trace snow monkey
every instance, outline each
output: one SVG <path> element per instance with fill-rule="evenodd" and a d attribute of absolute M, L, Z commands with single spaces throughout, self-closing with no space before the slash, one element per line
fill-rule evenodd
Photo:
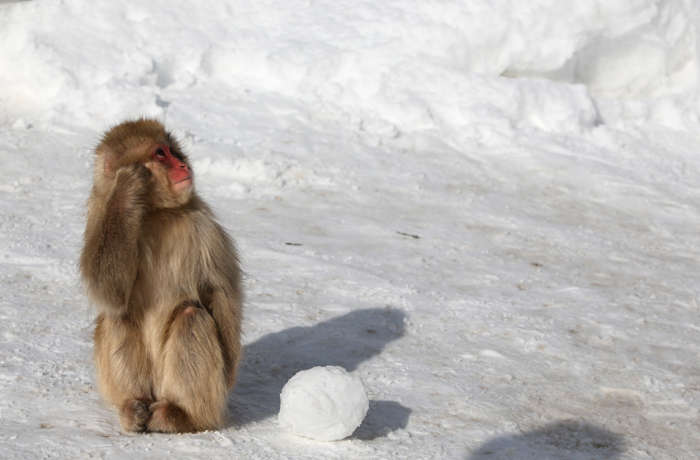
<path fill-rule="evenodd" d="M 234 386 L 238 361 L 241 355 L 240 334 L 242 315 L 241 273 L 234 244 L 215 219 L 212 211 L 195 192 L 190 165 L 179 144 L 160 122 L 144 118 L 122 123 L 105 133 L 95 150 L 94 183 L 88 202 L 87 220 L 80 263 L 82 279 L 90 299 L 97 309 L 94 355 L 98 385 L 104 397 L 118 408 L 121 424 L 127 431 L 192 432 L 220 427 L 226 415 L 227 392 Z"/>

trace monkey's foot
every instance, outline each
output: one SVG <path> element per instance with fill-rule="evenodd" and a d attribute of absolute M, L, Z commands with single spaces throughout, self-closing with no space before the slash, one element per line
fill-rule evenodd
<path fill-rule="evenodd" d="M 187 432 L 194 432 L 198 430 L 186 412 L 175 404 L 166 400 L 162 400 L 151 404 L 150 407 L 151 417 L 148 423 L 148 430 L 151 431 L 168 433 Z"/>
<path fill-rule="evenodd" d="M 149 410 L 149 406 L 152 402 L 151 400 L 143 399 L 130 399 L 132 400 L 127 400 L 120 410 L 120 422 L 125 430 L 135 432 L 142 432 L 146 430 L 148 422 L 151 417 Z"/>

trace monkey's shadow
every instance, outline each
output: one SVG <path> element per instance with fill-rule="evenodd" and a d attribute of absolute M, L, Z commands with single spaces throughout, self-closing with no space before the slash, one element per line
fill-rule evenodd
<path fill-rule="evenodd" d="M 355 311 L 310 327 L 294 327 L 266 335 L 245 347 L 238 373 L 238 381 L 229 402 L 233 425 L 243 425 L 259 421 L 277 415 L 280 407 L 280 392 L 289 379 L 298 372 L 318 366 L 338 365 L 351 373 L 362 362 L 380 353 L 387 344 L 403 336 L 405 314 L 398 310 L 387 308 L 376 308 Z M 369 412 L 355 434 L 357 438 L 368 439 L 384 436 L 395 430 L 406 427 L 411 410 L 394 401 L 370 401 Z"/>

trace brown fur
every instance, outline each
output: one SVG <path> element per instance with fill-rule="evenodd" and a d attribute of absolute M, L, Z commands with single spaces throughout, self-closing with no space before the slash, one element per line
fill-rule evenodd
<path fill-rule="evenodd" d="M 94 185 L 88 203 L 88 214 L 80 266 L 83 281 L 90 298 L 98 310 L 95 333 L 95 361 L 99 388 L 105 398 L 119 409 L 122 426 L 129 431 L 191 432 L 220 427 L 224 421 L 227 393 L 235 382 L 237 364 L 241 355 L 240 332 L 242 317 L 242 293 L 238 260 L 233 242 L 215 220 L 212 211 L 194 192 L 193 186 L 176 190 L 168 168 L 154 160 L 152 153 L 159 143 L 169 146 L 172 156 L 190 166 L 179 145 L 157 120 L 140 119 L 118 125 L 106 133 L 96 149 Z"/>

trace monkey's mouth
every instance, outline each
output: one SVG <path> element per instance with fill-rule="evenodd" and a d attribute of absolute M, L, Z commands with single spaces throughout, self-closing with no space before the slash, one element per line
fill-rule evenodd
<path fill-rule="evenodd" d="M 173 186 L 176 190 L 178 190 L 186 188 L 191 187 L 192 183 L 192 179 L 191 176 L 180 180 L 180 181 L 176 182 Z"/>

